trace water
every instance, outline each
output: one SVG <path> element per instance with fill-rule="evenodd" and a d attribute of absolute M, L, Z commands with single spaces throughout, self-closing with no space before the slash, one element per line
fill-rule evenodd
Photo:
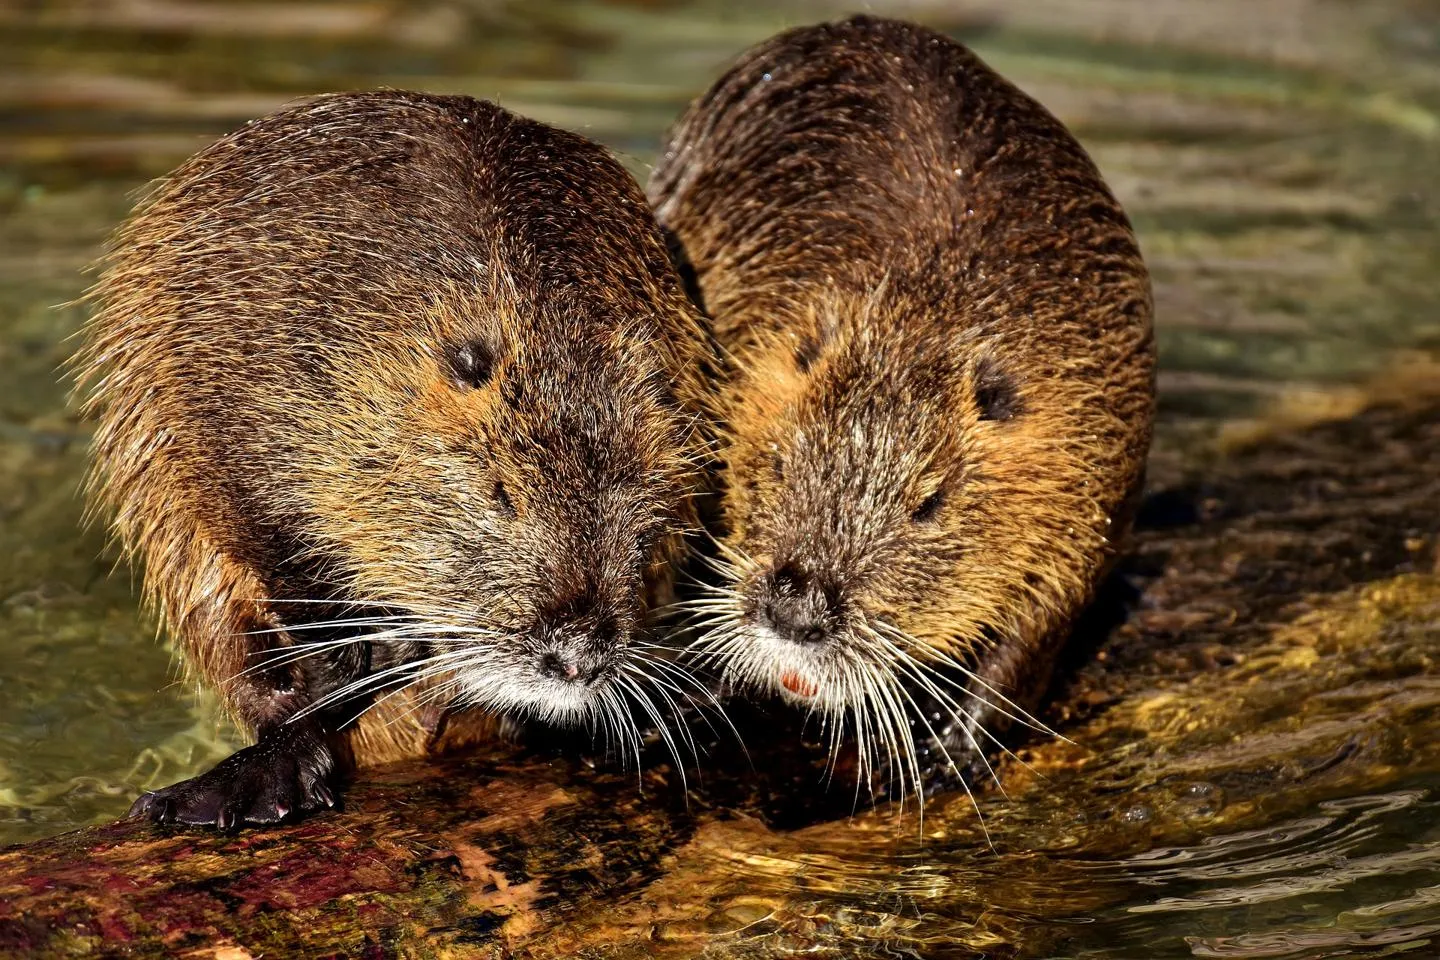
<path fill-rule="evenodd" d="M 84 270 L 141 185 L 219 134 L 300 94 L 393 85 L 482 96 L 608 143 L 641 179 L 667 124 L 737 51 L 782 27 L 847 11 L 825 2 L 380 2 L 249 3 L 178 0 L 102 5 L 72 1 L 0 6 L 0 477 L 0 843 L 25 840 L 118 815 L 138 789 L 183 778 L 224 756 L 236 742 L 208 702 L 180 684 L 99 531 L 83 531 L 76 486 L 84 465 L 86 430 L 66 408 L 59 368 L 85 312 L 69 303 L 86 285 Z M 1403 358 L 1440 351 L 1435 278 L 1440 265 L 1440 5 L 1412 0 L 1343 5 L 1318 1 L 1042 0 L 1024 5 L 978 0 L 962 4 L 874 2 L 872 12 L 905 12 L 960 37 L 1059 114 L 1080 136 L 1133 216 L 1155 278 L 1162 366 L 1162 418 L 1154 469 L 1161 476 L 1258 424 L 1352 410 L 1359 385 Z M 770 848 L 710 865 L 730 914 L 706 928 L 716 951 L 777 956 L 800 941 L 837 951 L 861 937 L 876 955 L 968 956 L 980 949 L 1085 957 L 1219 957 L 1440 956 L 1440 776 L 1422 772 L 1400 784 L 1393 772 L 1301 810 L 1260 804 L 1237 819 L 1177 815 L 1170 828 L 1123 821 L 1065 842 L 1051 821 L 987 861 L 944 843 L 840 833 L 800 855 Z M 1072 783 L 1080 809 L 1095 806 L 1082 777 Z M 1433 628 L 1411 639 L 1440 654 Z M 988 814 L 1003 825 L 1007 810 L 999 800 Z"/>
<path fill-rule="evenodd" d="M 709 919 L 704 932 L 722 956 L 787 957 L 801 943 L 823 956 L 850 956 L 864 942 L 866 957 L 1013 956 L 1008 947 L 1021 943 L 1020 956 L 1062 956 L 1085 960 L 1211 958 L 1301 958 L 1440 954 L 1440 804 L 1433 779 L 1384 794 L 1325 802 L 1303 815 L 1278 819 L 1264 828 L 1216 834 L 1185 845 L 1163 845 L 1113 858 L 1091 857 L 1061 847 L 978 859 L 966 844 L 897 842 L 878 858 L 873 843 L 809 844 L 803 853 L 712 860 L 708 865 L 727 908 Z"/>

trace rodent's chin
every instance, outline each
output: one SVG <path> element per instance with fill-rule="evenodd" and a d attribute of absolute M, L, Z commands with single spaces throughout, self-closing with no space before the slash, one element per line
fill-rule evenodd
<path fill-rule="evenodd" d="M 518 666 L 508 668 L 489 667 L 457 670 L 456 681 L 460 689 L 459 699 L 467 705 L 525 721 L 538 721 L 559 726 L 583 725 L 601 715 L 601 704 L 619 698 L 609 677 L 602 677 L 590 683 L 566 681 L 543 675 L 537 669 Z"/>
<path fill-rule="evenodd" d="M 783 638 L 767 627 L 751 624 L 746 631 L 750 640 L 735 653 L 726 674 L 743 683 L 773 692 L 789 704 L 810 711 L 829 714 L 840 714 L 848 707 L 843 693 L 847 688 L 841 677 L 834 650 L 829 645 L 805 646 Z"/>

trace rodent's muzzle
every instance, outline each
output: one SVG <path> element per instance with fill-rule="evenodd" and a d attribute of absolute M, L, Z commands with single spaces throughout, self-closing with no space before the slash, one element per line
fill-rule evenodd
<path fill-rule="evenodd" d="M 786 563 L 763 575 L 755 585 L 753 615 L 757 623 L 769 629 L 782 638 L 803 646 L 816 646 L 831 641 L 840 623 L 843 611 L 838 589 L 825 578 L 808 572 L 793 563 Z"/>
<path fill-rule="evenodd" d="M 614 657 L 610 651 L 597 650 L 587 645 L 553 642 L 546 647 L 542 647 L 539 657 L 538 669 L 542 676 L 562 682 L 589 685 L 599 679 Z"/>
<path fill-rule="evenodd" d="M 602 679 L 617 662 L 628 638 L 628 632 L 614 615 L 592 610 L 582 615 L 555 619 L 543 618 L 531 633 L 531 646 L 536 655 L 536 669 L 544 677 L 564 683 L 591 685 Z"/>

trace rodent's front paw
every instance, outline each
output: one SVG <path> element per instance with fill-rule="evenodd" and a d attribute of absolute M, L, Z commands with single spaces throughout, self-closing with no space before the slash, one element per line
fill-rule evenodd
<path fill-rule="evenodd" d="M 127 816 L 163 824 L 212 825 L 222 830 L 234 829 L 243 824 L 274 824 L 294 815 L 335 806 L 336 798 L 329 781 L 334 766 L 328 748 L 310 738 L 285 737 L 266 740 L 237 752 L 206 773 L 159 790 L 146 792 L 133 804 Z"/>

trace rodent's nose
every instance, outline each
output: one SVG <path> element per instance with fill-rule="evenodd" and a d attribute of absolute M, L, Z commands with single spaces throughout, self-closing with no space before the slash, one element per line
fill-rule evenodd
<path fill-rule="evenodd" d="M 806 645 L 815 645 L 825 640 L 827 635 L 824 624 L 809 616 L 805 611 L 796 609 L 796 604 L 782 600 L 774 600 L 762 605 L 763 617 L 768 626 L 781 637 L 795 643 Z"/>
<path fill-rule="evenodd" d="M 551 649 L 542 653 L 540 657 L 539 670 L 542 675 L 566 683 L 593 683 L 604 669 L 606 658 L 591 652 L 576 652 Z"/>
<path fill-rule="evenodd" d="M 553 652 L 546 652 L 541 659 L 541 672 L 547 676 L 557 679 L 572 680 L 578 676 L 578 667 L 575 663 L 565 661 L 557 654 Z"/>
<path fill-rule="evenodd" d="M 763 591 L 765 598 L 759 606 L 760 620 L 779 636 L 797 644 L 808 645 L 819 644 L 827 639 L 828 604 L 821 591 L 817 590 L 811 577 L 791 564 L 785 564 L 771 573 Z"/>

